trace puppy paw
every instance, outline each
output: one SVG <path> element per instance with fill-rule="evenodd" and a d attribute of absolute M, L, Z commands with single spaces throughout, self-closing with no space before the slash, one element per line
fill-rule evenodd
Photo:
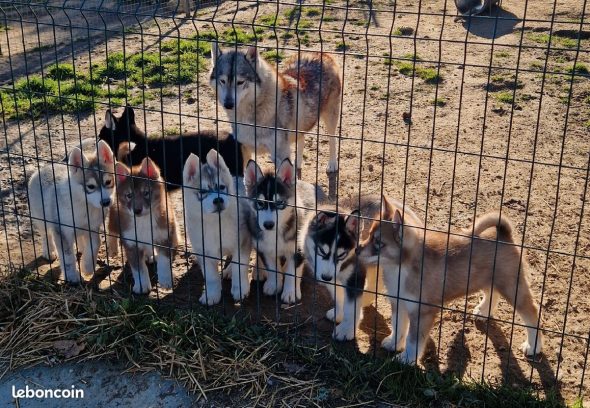
<path fill-rule="evenodd" d="M 216 304 L 220 302 L 221 298 L 221 287 L 214 289 L 210 287 L 208 288 L 204 288 L 203 294 L 202 295 L 199 300 L 200 304 L 207 305 L 211 306 Z"/>
<path fill-rule="evenodd" d="M 49 252 L 44 250 L 41 256 L 42 256 L 42 258 L 50 262 L 55 262 L 53 261 L 57 260 L 57 254 L 54 252 Z"/>
<path fill-rule="evenodd" d="M 415 349 L 406 347 L 406 349 L 397 355 L 396 358 L 401 362 L 405 364 L 412 365 L 416 365 L 417 360 L 416 351 Z"/>
<path fill-rule="evenodd" d="M 145 283 L 135 282 L 133 286 L 132 290 L 134 294 L 143 295 L 147 294 L 151 291 L 152 287 L 150 282 Z"/>
<path fill-rule="evenodd" d="M 158 273 L 158 282 L 161 287 L 165 289 L 171 289 L 173 286 L 173 279 L 172 275 L 169 271 L 168 273 L 161 273 L 163 274 Z"/>
<path fill-rule="evenodd" d="M 346 323 L 341 323 L 336 326 L 333 333 L 333 339 L 340 341 L 344 341 L 353 340 L 355 337 L 355 333 L 354 326 L 350 324 Z"/>
<path fill-rule="evenodd" d="M 283 303 L 290 304 L 294 304 L 298 302 L 301 298 L 301 295 L 296 293 L 296 291 L 293 287 L 292 289 L 284 289 L 281 295 L 281 299 Z"/>
<path fill-rule="evenodd" d="M 339 169 L 338 162 L 337 160 L 330 160 L 328 163 L 326 170 L 327 173 L 334 173 L 338 172 Z"/>
<path fill-rule="evenodd" d="M 404 346 L 403 341 L 398 339 L 393 335 L 395 334 L 392 334 L 387 337 L 383 339 L 381 343 L 381 347 L 391 352 L 400 352 L 403 350 Z"/>
<path fill-rule="evenodd" d="M 232 286 L 231 291 L 233 298 L 236 302 L 242 301 L 244 299 L 249 295 L 249 286 L 244 285 L 242 288 L 239 284 L 234 284 L 232 281 Z"/>
<path fill-rule="evenodd" d="M 473 309 L 474 318 L 477 320 L 487 320 L 489 316 L 490 317 L 494 317 L 492 312 L 492 316 L 490 316 L 489 309 L 489 304 L 483 304 L 483 302 L 482 302 Z"/>
<path fill-rule="evenodd" d="M 336 315 L 335 308 L 331 309 L 326 312 L 326 318 L 331 321 L 334 322 L 339 323 L 341 322 L 343 317 L 342 314 L 338 315 Z"/>
<path fill-rule="evenodd" d="M 538 358 L 542 350 L 542 341 L 540 337 L 537 340 L 536 344 L 536 348 L 531 344 L 530 344 L 528 340 L 522 343 L 520 350 L 524 353 L 527 358 L 532 358 L 536 357 Z M 533 342 L 534 344 L 534 340 L 533 338 Z"/>
<path fill-rule="evenodd" d="M 109 245 L 107 249 L 107 254 L 108 258 L 113 259 L 119 257 L 120 253 L 119 245 Z"/>
<path fill-rule="evenodd" d="M 263 286 L 263 293 L 268 296 L 272 296 L 276 294 L 277 292 L 277 283 L 274 278 L 268 278 L 265 282 Z"/>

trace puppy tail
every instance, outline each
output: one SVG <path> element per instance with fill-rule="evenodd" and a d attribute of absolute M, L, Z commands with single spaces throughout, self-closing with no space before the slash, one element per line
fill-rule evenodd
<path fill-rule="evenodd" d="M 503 241 L 512 242 L 512 226 L 510 220 L 504 215 L 501 216 L 498 211 L 488 213 L 482 216 L 476 220 L 473 230 L 473 235 L 479 235 L 489 228 L 495 227 L 497 230 L 498 238 Z"/>

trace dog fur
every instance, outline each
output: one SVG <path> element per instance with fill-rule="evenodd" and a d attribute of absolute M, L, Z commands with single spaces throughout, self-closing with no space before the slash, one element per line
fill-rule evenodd
<path fill-rule="evenodd" d="M 324 198 L 323 192 L 312 185 L 301 181 L 295 182 L 295 170 L 290 160 L 286 158 L 276 171 L 270 170 L 263 172 L 256 162 L 252 160 L 247 164 L 244 180 L 247 196 L 252 209 L 253 220 L 248 224 L 253 226 L 252 235 L 256 240 L 254 245 L 258 255 L 259 270 L 266 276 L 266 281 L 263 287 L 264 294 L 271 296 L 282 291 L 281 300 L 285 303 L 295 303 L 301 299 L 301 279 L 303 272 L 303 260 L 301 256 L 297 238 L 298 233 L 307 212 L 312 209 L 316 208 L 316 202 Z"/>
<path fill-rule="evenodd" d="M 235 181 L 232 177 L 223 157 L 214 150 L 210 150 L 206 157 L 206 162 L 201 162 L 197 155 L 191 154 L 184 165 L 184 202 L 186 229 L 192 248 L 198 259 L 205 279 L 205 288 L 200 299 L 201 304 L 213 305 L 221 301 L 221 279 L 218 272 L 218 262 L 225 256 L 231 256 L 232 262 L 231 266 L 232 294 L 234 300 L 241 301 L 249 295 L 250 285 L 248 272 L 251 247 L 250 229 L 247 224 L 251 217 L 249 205 L 237 196 Z"/>
<path fill-rule="evenodd" d="M 480 291 L 484 291 L 484 298 L 474 311 L 476 315 L 486 318 L 494 314 L 500 295 L 515 307 L 527 327 L 527 339 L 521 348 L 528 357 L 540 354 L 542 347 L 542 334 L 537 327 L 540 312 L 531 292 L 527 278 L 528 266 L 520 248 L 513 241 L 511 224 L 507 217 L 494 213 L 487 214 L 476 220 L 473 230 L 467 229 L 451 233 L 426 230 L 408 223 L 397 209 L 384 197 L 380 221 L 374 221 L 370 230 L 370 237 L 360 245 L 360 258 L 368 265 L 377 265 L 383 271 L 385 286 L 390 297 L 399 300 L 398 310 L 392 317 L 393 333 L 382 342 L 382 346 L 391 351 L 403 351 L 400 359 L 413 364 L 421 358 L 427 338 L 441 307 L 452 300 Z"/>
<path fill-rule="evenodd" d="M 114 152 L 118 160 L 129 166 L 139 165 L 144 158 L 149 156 L 158 167 L 169 191 L 182 187 L 182 173 L 184 164 L 191 153 L 204 158 L 211 149 L 218 150 L 224 157 L 232 175 L 242 178 L 246 161 L 253 155 L 249 147 L 237 142 L 233 136 L 227 132 L 222 132 L 218 135 L 216 131 L 206 130 L 198 132 L 188 132 L 178 136 L 172 136 L 157 138 L 150 138 L 136 125 L 134 109 L 127 106 L 120 117 L 116 117 L 110 110 L 106 110 L 104 125 L 99 134 L 99 138 L 106 141 Z M 124 151 L 119 150 L 121 146 L 125 147 Z"/>
<path fill-rule="evenodd" d="M 145 294 L 150 292 L 152 288 L 146 261 L 155 254 L 159 286 L 167 289 L 172 288 L 173 278 L 171 266 L 178 243 L 177 229 L 174 210 L 167 196 L 163 181 L 158 168 L 150 158 L 145 158 L 140 164 L 130 169 L 122 163 L 116 163 L 117 195 L 117 204 L 111 207 L 109 215 L 109 226 L 108 249 L 111 256 L 115 256 L 118 249 L 117 240 L 119 236 L 134 279 L 133 292 L 137 294 Z"/>
<path fill-rule="evenodd" d="M 321 118 L 330 137 L 330 153 L 327 172 L 336 172 L 338 168 L 336 145 L 336 130 L 339 119 L 342 88 L 340 69 L 336 61 L 329 54 L 315 53 L 301 53 L 300 58 L 294 57 L 287 62 L 285 71 L 279 72 L 261 57 L 256 47 L 250 47 L 246 50 L 220 50 L 215 42 L 212 45 L 212 68 L 210 72 L 210 83 L 233 126 L 233 132 L 240 142 L 251 147 L 262 147 L 269 152 L 277 168 L 285 159 L 290 157 L 290 144 L 297 140 L 297 150 L 296 164 L 299 177 L 303 160 L 304 140 L 305 132 L 309 132 Z"/>
<path fill-rule="evenodd" d="M 378 295 L 383 293 L 383 280 L 376 267 L 367 267 L 359 261 L 356 251 L 359 241 L 367 237 L 370 223 L 362 221 L 378 219 L 381 205 L 379 196 L 367 196 L 360 199 L 346 199 L 340 200 L 338 207 L 330 206 L 320 208 L 318 213 L 309 217 L 303 225 L 300 236 L 301 244 L 306 262 L 314 272 L 315 281 L 320 282 L 328 289 L 335 302 L 335 307 L 326 313 L 326 318 L 339 324 L 335 327 L 333 337 L 338 340 L 350 340 L 354 338 L 362 317 L 362 308 L 367 307 L 375 301 Z M 418 219 L 411 209 L 396 200 L 395 205 L 411 218 Z M 356 210 L 350 209 L 358 206 Z"/>
<path fill-rule="evenodd" d="M 34 228 L 42 235 L 42 256 L 50 261 L 59 256 L 62 273 L 66 281 L 75 284 L 80 283 L 81 277 L 76 266 L 77 265 L 75 245 L 82 254 L 80 265 L 80 272 L 86 276 L 93 274 L 100 245 L 99 233 L 104 220 L 103 210 L 111 204 L 115 187 L 114 172 L 115 159 L 111 150 L 107 144 L 101 141 L 97 144 L 93 155 L 85 155 L 80 148 L 74 148 L 69 155 L 68 163 L 55 163 L 46 165 L 32 175 L 28 185 L 29 205 L 31 216 L 34 220 Z"/>

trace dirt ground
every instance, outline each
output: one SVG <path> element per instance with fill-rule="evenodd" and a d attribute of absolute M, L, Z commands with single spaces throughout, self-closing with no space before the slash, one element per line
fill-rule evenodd
<path fill-rule="evenodd" d="M 530 362 L 517 350 L 526 333 L 506 303 L 501 301 L 497 323 L 476 323 L 464 314 L 475 306 L 479 296 L 453 301 L 431 334 L 432 340 L 424 366 L 443 372 L 453 372 L 463 377 L 519 385 L 531 383 L 542 393 L 552 389 L 568 401 L 587 394 L 586 363 L 589 343 L 590 239 L 590 219 L 587 208 L 590 129 L 590 78 L 586 75 L 573 77 L 567 70 L 577 64 L 590 65 L 590 29 L 585 22 L 590 8 L 575 0 L 508 2 L 488 16 L 456 21 L 452 4 L 441 0 L 425 3 L 403 0 L 394 3 L 351 1 L 348 9 L 335 0 L 323 16 L 305 16 L 310 43 L 300 47 L 334 53 L 342 64 L 344 83 L 340 137 L 340 197 L 381 192 L 404 201 L 423 217 L 428 228 L 469 227 L 475 216 L 501 208 L 516 223 L 516 234 L 528 250 L 532 288 L 542 308 L 542 326 L 545 331 L 544 355 L 538 362 Z M 0 264 L 26 265 L 46 274 L 49 266 L 33 262 L 41 244 L 32 240 L 26 198 L 26 179 L 37 166 L 37 157 L 61 161 L 67 147 L 86 137 L 93 137 L 102 124 L 103 110 L 89 116 L 54 116 L 34 121 L 4 121 L 0 156 L 1 214 Z M 201 73 L 196 83 L 174 88 L 175 95 L 147 103 L 145 110 L 137 109 L 139 125 L 155 136 L 168 129 L 229 128 L 221 109 L 218 113 L 206 72 Z M 294 5 L 230 2 L 197 11 L 195 20 L 149 19 L 141 24 L 143 36 L 126 32 L 124 36 L 127 53 L 154 47 L 159 35 L 190 36 L 197 30 L 223 30 L 269 13 L 283 14 Z M 287 308 L 265 296 L 255 282 L 249 299 L 237 306 L 226 295 L 220 308 L 230 313 L 240 309 L 259 319 L 293 323 L 320 342 L 328 341 L 333 326 L 322 317 L 331 304 L 327 291 L 306 279 L 302 304 Z M 359 352 L 384 354 L 377 345 L 390 332 L 390 309 L 381 299 L 377 308 L 369 308 L 355 344 Z M 174 292 L 154 291 L 152 297 L 172 299 L 180 304 L 194 304 L 201 293 L 199 269 L 184 258 L 177 258 L 174 269 L 178 277 Z M 303 179 L 328 187 L 325 172 L 329 142 L 321 128 L 307 137 Z M 121 49 L 123 38 L 120 23 L 112 36 L 92 37 L 87 48 L 75 54 L 76 65 L 87 66 L 90 54 L 93 60 L 104 59 L 105 52 Z M 129 278 L 118 260 L 108 260 L 102 251 L 97 279 L 101 288 L 128 291 Z M 421 66 L 437 69 L 443 79 L 437 85 L 403 74 L 387 55 L 398 58 L 418 53 Z M 291 27 L 292 38 L 283 38 L 286 30 L 277 28 L 276 40 L 271 29 L 263 34 L 262 46 L 283 48 L 286 56 L 297 50 L 296 22 L 284 17 L 281 26 Z M 34 24 L 24 24 L 22 29 L 8 31 L 14 61 L 18 61 L 21 41 L 38 32 Z M 549 32 L 560 35 L 549 52 L 542 40 Z M 502 102 L 501 93 L 516 92 L 514 104 Z M 563 39 L 576 38 L 581 29 L 580 46 L 571 48 Z M 413 33 L 407 37 L 396 32 L 400 27 L 412 27 Z M 183 217 L 177 193 L 177 215 L 182 224 Z M 0 58 L 4 70 L 8 69 L 6 52 Z M 411 124 L 403 120 L 403 113 L 411 114 Z M 59 34 L 68 40 L 68 29 Z M 3 35 L 2 49 L 9 47 Z"/>

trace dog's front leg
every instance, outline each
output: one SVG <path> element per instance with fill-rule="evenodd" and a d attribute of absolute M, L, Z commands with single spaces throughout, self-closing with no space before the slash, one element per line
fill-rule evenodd
<path fill-rule="evenodd" d="M 301 277 L 303 269 L 303 263 L 297 267 L 294 257 L 289 258 L 287 261 L 287 268 L 286 268 L 284 281 L 283 290 L 281 298 L 284 303 L 291 304 L 298 302 L 301 298 Z"/>
<path fill-rule="evenodd" d="M 248 296 L 250 289 L 250 285 L 248 273 L 249 265 L 248 266 L 249 258 L 249 250 L 248 252 L 244 246 L 234 251 L 232 255 L 232 285 L 231 292 L 235 301 L 240 301 L 244 299 Z"/>
<path fill-rule="evenodd" d="M 151 282 L 149 276 L 149 272 L 145 261 L 146 255 L 138 246 L 136 243 L 128 243 L 130 247 L 126 248 L 125 255 L 129 263 L 134 281 L 134 284 L 132 290 L 134 294 L 146 294 L 150 292 L 152 288 Z"/>
<path fill-rule="evenodd" d="M 263 259 L 266 272 L 266 280 L 263 286 L 263 292 L 265 295 L 272 296 L 276 294 L 283 286 L 283 275 L 282 271 L 279 271 L 280 267 L 277 261 L 276 256 L 270 256 L 269 254 L 265 254 Z"/>
<path fill-rule="evenodd" d="M 285 159 L 290 158 L 291 151 L 289 139 L 287 131 L 282 130 L 278 130 L 270 136 L 272 139 L 268 148 L 270 152 L 272 161 L 274 162 L 277 169 Z"/>
<path fill-rule="evenodd" d="M 335 307 L 327 311 L 326 316 L 327 319 L 336 323 L 342 322 L 343 318 L 343 310 L 344 300 L 346 295 L 343 286 L 338 283 L 333 284 L 326 284 L 335 303 Z"/>
<path fill-rule="evenodd" d="M 79 284 L 81 280 L 80 274 L 77 269 L 76 264 L 76 256 L 74 246 L 74 230 L 71 228 L 61 228 L 57 227 L 53 229 L 53 236 L 59 259 L 60 257 L 62 271 L 66 282 L 73 284 Z"/>
<path fill-rule="evenodd" d="M 392 311 L 392 317 L 391 319 L 392 323 L 391 334 L 382 340 L 381 346 L 387 350 L 393 352 L 401 352 L 405 347 L 409 324 L 409 320 L 406 302 L 399 301 L 398 305 L 398 299 L 392 299 L 390 303 Z"/>
<path fill-rule="evenodd" d="M 82 254 L 81 271 L 83 275 L 88 276 L 92 276 L 95 270 L 96 260 L 97 260 L 100 244 L 100 238 L 98 232 L 88 232 L 84 231 L 82 238 L 83 246 Z"/>
<path fill-rule="evenodd" d="M 356 329 L 362 317 L 362 293 L 355 292 L 353 297 L 349 296 L 352 294 L 350 290 L 345 291 L 343 310 L 343 321 L 334 328 L 333 338 L 340 341 L 351 340 L 355 338 Z"/>
<path fill-rule="evenodd" d="M 407 307 L 409 310 L 409 330 L 405 350 L 397 356 L 401 361 L 410 364 L 416 364 L 422 356 L 424 351 L 426 342 L 435 319 L 436 314 L 436 310 L 425 306 L 419 306 L 419 304 L 413 304 Z"/>
<path fill-rule="evenodd" d="M 157 268 L 158 282 L 163 288 L 168 289 L 172 288 L 173 284 L 173 273 L 171 267 L 173 252 L 169 246 L 173 244 L 171 242 L 163 243 L 163 247 L 158 248 L 157 253 Z"/>
<path fill-rule="evenodd" d="M 218 260 L 210 254 L 205 254 L 208 256 L 202 256 L 201 266 L 205 280 L 205 286 L 202 295 L 199 300 L 201 304 L 208 305 L 218 304 L 221 299 L 222 290 L 221 285 L 221 277 L 217 270 Z M 218 258 L 222 257 L 219 253 Z"/>

